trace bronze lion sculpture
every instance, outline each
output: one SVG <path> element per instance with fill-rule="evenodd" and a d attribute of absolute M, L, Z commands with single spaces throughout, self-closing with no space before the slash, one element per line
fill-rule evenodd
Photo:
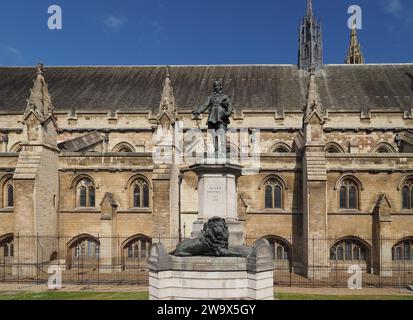
<path fill-rule="evenodd" d="M 217 217 L 213 217 L 206 223 L 204 225 L 203 229 L 200 233 L 197 238 L 185 240 L 178 245 L 175 251 L 170 254 L 179 257 L 202 256 L 225 257 L 244 257 L 248 254 L 242 250 L 232 249 L 228 249 L 229 231 L 225 219 Z"/>

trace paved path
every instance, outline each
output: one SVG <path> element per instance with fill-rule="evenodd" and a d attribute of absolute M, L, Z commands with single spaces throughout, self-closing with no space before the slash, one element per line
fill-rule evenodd
<path fill-rule="evenodd" d="M 120 286 L 102 285 L 98 286 L 80 285 L 66 285 L 59 291 L 68 292 L 83 292 L 81 291 L 90 292 L 147 292 L 149 288 L 145 287 L 133 286 L 124 285 Z M 47 285 L 25 284 L 0 284 L 0 292 L 41 292 L 48 291 Z"/>
<path fill-rule="evenodd" d="M 339 296 L 348 295 L 409 295 L 409 294 L 413 295 L 413 292 L 403 288 L 399 289 L 395 288 L 366 288 L 359 290 L 352 290 L 345 288 L 311 288 L 289 287 L 276 287 L 274 292 L 285 293 L 310 294 L 319 295 L 341 295 Z"/>
<path fill-rule="evenodd" d="M 402 289 L 392 288 L 367 288 L 360 290 L 351 290 L 343 288 L 311 288 L 289 287 L 274 287 L 275 292 L 286 293 L 308 294 L 321 295 L 404 295 L 413 294 L 413 292 L 403 288 Z M 147 292 L 149 288 L 130 285 L 120 285 L 122 286 L 110 285 L 91 286 L 83 285 L 67 285 L 62 288 L 62 292 L 83 292 L 81 291 L 90 292 Z M 0 292 L 41 292 L 48 291 L 47 285 L 25 284 L 0 284 Z"/>

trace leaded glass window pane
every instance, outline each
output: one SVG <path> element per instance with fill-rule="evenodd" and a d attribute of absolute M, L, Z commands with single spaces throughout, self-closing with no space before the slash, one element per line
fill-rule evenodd
<path fill-rule="evenodd" d="M 13 185 L 11 184 L 9 184 L 7 188 L 7 207 L 13 207 L 14 205 L 14 194 Z"/>
<path fill-rule="evenodd" d="M 270 186 L 266 186 L 265 193 L 265 208 L 273 208 L 272 197 L 272 187 Z"/>
<path fill-rule="evenodd" d="M 345 209 L 347 208 L 347 188 L 343 186 L 342 188 L 341 186 L 340 193 L 340 208 Z"/>
<path fill-rule="evenodd" d="M 410 202 L 409 199 L 409 188 L 406 186 L 405 186 L 402 191 L 402 197 L 403 205 L 403 209 L 409 209 Z"/>
<path fill-rule="evenodd" d="M 357 209 L 357 191 L 356 187 L 352 186 L 349 189 L 349 209 Z"/>
<path fill-rule="evenodd" d="M 282 208 L 282 191 L 280 186 L 277 186 L 274 188 L 275 208 Z"/>

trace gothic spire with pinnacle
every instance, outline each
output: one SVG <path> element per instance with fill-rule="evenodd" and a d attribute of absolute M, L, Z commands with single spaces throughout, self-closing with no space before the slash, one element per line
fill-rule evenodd
<path fill-rule="evenodd" d="M 170 66 L 166 66 L 166 71 L 163 89 L 161 100 L 161 110 L 166 110 L 172 113 L 172 114 L 176 111 L 174 94 L 172 84 Z"/>
<path fill-rule="evenodd" d="M 348 50 L 346 59 L 345 63 L 348 64 L 364 64 L 365 60 L 361 49 L 361 45 L 358 40 L 357 33 L 357 23 L 356 18 L 354 18 L 353 25 L 350 38 L 350 45 Z"/>
<path fill-rule="evenodd" d="M 176 104 L 172 82 L 171 71 L 169 66 L 167 66 L 166 69 L 165 74 L 165 78 L 161 97 L 159 114 L 158 115 L 158 120 L 164 115 L 165 115 L 172 121 L 173 121 L 177 114 Z"/>
<path fill-rule="evenodd" d="M 308 16 L 312 16 L 313 14 L 313 9 L 312 0 L 307 0 L 307 14 Z"/>
<path fill-rule="evenodd" d="M 30 90 L 30 96 L 27 100 L 27 104 L 25 114 L 25 118 L 31 111 L 35 113 L 38 118 L 44 120 L 50 116 L 54 117 L 53 110 L 54 110 L 48 88 L 47 84 L 44 77 L 44 66 L 41 62 L 36 65 L 36 77 L 33 81 L 33 86 Z"/>
<path fill-rule="evenodd" d="M 314 16 L 313 11 L 313 5 L 312 0 L 307 0 L 307 9 L 306 14 L 300 23 L 299 32 L 299 44 L 298 65 L 301 70 L 310 71 L 310 69 L 314 68 L 318 70 L 322 69 L 323 63 L 323 54 L 322 31 L 321 22 Z"/>
<path fill-rule="evenodd" d="M 319 93 L 317 84 L 315 70 L 313 66 L 310 70 L 310 78 L 309 89 L 307 99 L 307 104 L 305 110 L 306 115 L 305 115 L 304 119 L 304 123 L 308 123 L 309 122 L 311 117 L 315 114 L 317 114 L 320 119 L 321 122 L 323 122 L 323 109 Z"/>

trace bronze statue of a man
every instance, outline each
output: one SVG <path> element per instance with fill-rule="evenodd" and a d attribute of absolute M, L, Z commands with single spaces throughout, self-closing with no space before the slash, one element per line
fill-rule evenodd
<path fill-rule="evenodd" d="M 229 95 L 224 94 L 223 85 L 221 81 L 215 81 L 213 88 L 213 94 L 209 96 L 204 104 L 193 112 L 193 115 L 197 118 L 207 110 L 209 114 L 208 121 L 208 129 L 213 131 L 214 144 L 216 153 L 218 151 L 221 153 L 226 153 L 226 134 L 228 126 L 230 123 L 229 119 L 234 111 L 231 103 L 231 99 Z M 215 141 L 216 137 L 219 137 L 220 143 L 220 149 L 218 149 L 218 145 Z"/>

